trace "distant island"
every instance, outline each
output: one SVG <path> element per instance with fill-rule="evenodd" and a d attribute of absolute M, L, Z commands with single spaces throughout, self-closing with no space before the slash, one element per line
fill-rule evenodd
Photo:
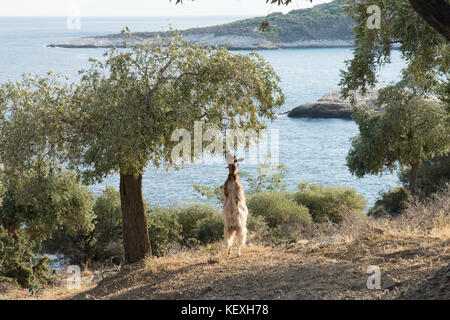
<path fill-rule="evenodd" d="M 183 38 L 187 41 L 197 44 L 203 43 L 213 47 L 223 45 L 232 50 L 247 49 L 305 48 L 310 47 L 346 47 L 353 46 L 353 37 L 351 33 L 355 23 L 345 12 L 342 4 L 335 1 L 330 3 L 317 5 L 308 9 L 294 10 L 286 14 L 274 13 L 264 17 L 256 17 L 216 26 L 189 29 L 182 31 Z M 123 47 L 126 40 L 130 44 L 159 36 L 164 37 L 168 36 L 169 32 L 141 32 L 132 34 L 133 39 L 123 34 L 114 34 L 102 36 L 80 38 L 68 41 L 51 44 L 47 45 L 53 47 L 76 48 L 100 48 Z M 270 25 L 270 29 L 263 32 L 259 28 L 262 22 L 267 20 Z"/>

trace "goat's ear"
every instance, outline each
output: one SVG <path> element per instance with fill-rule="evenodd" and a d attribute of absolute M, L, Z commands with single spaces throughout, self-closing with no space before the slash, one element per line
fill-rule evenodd
<path fill-rule="evenodd" d="M 242 162 L 246 159 L 242 158 L 237 159 L 238 162 Z"/>

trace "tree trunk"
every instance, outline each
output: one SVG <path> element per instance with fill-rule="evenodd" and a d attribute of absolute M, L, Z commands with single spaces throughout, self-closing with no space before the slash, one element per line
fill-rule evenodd
<path fill-rule="evenodd" d="M 414 10 L 431 26 L 437 31 L 441 34 L 450 42 L 450 4 L 445 0 L 409 0 Z"/>
<path fill-rule="evenodd" d="M 418 196 L 417 179 L 419 169 L 420 165 L 419 163 L 414 163 L 413 165 L 412 163 L 410 174 L 410 190 L 413 196 Z"/>
<path fill-rule="evenodd" d="M 14 243 L 17 243 L 18 240 L 17 229 L 18 228 L 16 223 L 13 222 L 11 223 L 6 224 L 5 228 L 9 237 L 13 240 Z"/>
<path fill-rule="evenodd" d="M 123 224 L 123 240 L 125 255 L 125 263 L 132 263 L 142 259 L 151 254 L 151 250 L 148 230 L 142 191 L 142 175 L 137 176 L 120 173 L 120 193 Z"/>

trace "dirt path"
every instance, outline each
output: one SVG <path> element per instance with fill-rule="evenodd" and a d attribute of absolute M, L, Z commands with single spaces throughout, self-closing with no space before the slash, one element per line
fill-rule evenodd
<path fill-rule="evenodd" d="M 385 237 L 381 239 L 360 239 L 350 244 L 342 243 L 332 244 L 298 243 L 272 248 L 268 247 L 250 246 L 245 249 L 241 258 L 228 259 L 219 254 L 211 262 L 207 255 L 185 254 L 168 258 L 154 259 L 147 261 L 145 265 L 137 265 L 125 268 L 118 274 L 105 279 L 97 287 L 64 298 L 79 299 L 392 299 L 398 297 L 405 290 L 419 284 L 450 262 L 450 242 L 434 238 L 400 238 L 390 239 Z M 367 277 L 366 270 L 369 265 L 378 265 L 381 270 L 382 287 L 390 287 L 383 290 L 369 290 L 366 285 Z"/>

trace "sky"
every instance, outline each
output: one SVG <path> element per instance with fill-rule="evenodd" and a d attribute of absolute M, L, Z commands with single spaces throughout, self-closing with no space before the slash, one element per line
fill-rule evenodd
<path fill-rule="evenodd" d="M 184 0 L 182 5 L 175 5 L 175 1 L 163 0 L 0 0 L 0 16 L 67 16 L 74 12 L 79 12 L 80 16 L 175 16 L 209 16 L 232 15 L 243 15 L 247 16 L 254 15 L 266 15 L 270 13 L 280 11 L 285 13 L 292 10 L 303 8 L 311 7 L 312 5 L 309 0 L 295 0 L 288 6 L 281 6 L 266 4 L 266 0 Z M 329 2 L 332 0 L 313 0 L 313 4 Z"/>

